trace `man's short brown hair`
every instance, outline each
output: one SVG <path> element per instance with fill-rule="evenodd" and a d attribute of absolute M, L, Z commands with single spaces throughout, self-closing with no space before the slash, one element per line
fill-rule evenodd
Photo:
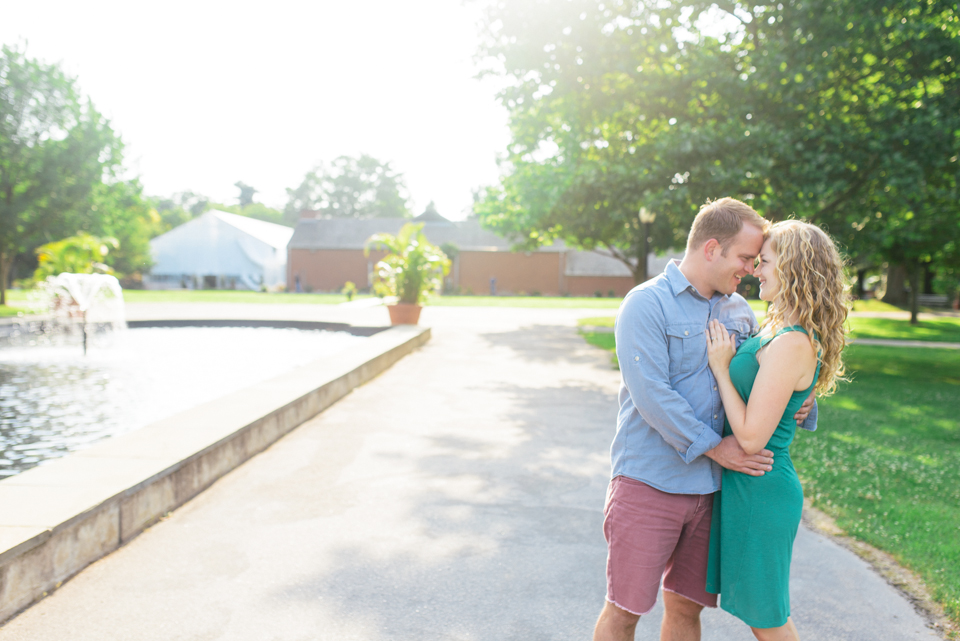
<path fill-rule="evenodd" d="M 760 229 L 766 237 L 770 223 L 759 215 L 752 207 L 734 198 L 726 197 L 715 201 L 709 201 L 703 205 L 695 218 L 688 235 L 687 246 L 688 251 L 699 248 L 712 238 L 717 240 L 725 252 L 731 242 L 743 228 L 744 223 L 750 224 Z"/>

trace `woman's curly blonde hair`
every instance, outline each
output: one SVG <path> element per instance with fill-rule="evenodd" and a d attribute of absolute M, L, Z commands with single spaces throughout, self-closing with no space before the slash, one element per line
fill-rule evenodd
<path fill-rule="evenodd" d="M 848 311 L 848 289 L 844 273 L 844 262 L 831 238 L 817 226 L 797 220 L 786 220 L 772 225 L 768 237 L 776 257 L 776 267 L 780 287 L 762 325 L 777 330 L 785 326 L 787 318 L 795 317 L 819 348 L 821 367 L 815 387 L 818 396 L 827 396 L 834 392 L 838 381 L 845 380 L 842 352 L 846 344 L 846 322 Z"/>

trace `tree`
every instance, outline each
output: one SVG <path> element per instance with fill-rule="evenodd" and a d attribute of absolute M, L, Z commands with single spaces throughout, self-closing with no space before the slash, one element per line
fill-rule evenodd
<path fill-rule="evenodd" d="M 239 180 L 235 185 L 240 190 L 240 194 L 238 198 L 240 208 L 253 204 L 253 195 L 259 191 L 254 188 Z"/>
<path fill-rule="evenodd" d="M 885 221 L 945 200 L 920 184 L 955 184 L 960 108 L 957 62 L 960 58 L 956 8 L 947 2 L 796 0 L 746 3 L 559 0 L 516 0 L 493 3 L 488 16 L 483 56 L 493 64 L 489 70 L 511 81 L 500 97 L 510 114 L 513 135 L 500 185 L 488 189 L 476 208 L 484 225 L 522 240 L 528 247 L 559 237 L 576 246 L 608 252 L 631 266 L 638 281 L 644 279 L 644 250 L 681 246 L 692 218 L 705 199 L 729 195 L 744 199 L 769 218 L 802 217 L 826 226 L 853 254 L 892 258 L 890 234 L 900 233 Z M 908 198 L 900 182 L 916 187 Z"/>
<path fill-rule="evenodd" d="M 288 224 L 295 224 L 302 210 L 313 210 L 327 217 L 360 218 L 408 218 L 410 214 L 402 175 L 392 170 L 389 162 L 382 162 L 364 153 L 358 158 L 342 156 L 333 161 L 329 168 L 322 165 L 307 173 L 299 186 L 294 189 L 287 189 L 288 202 L 284 210 L 284 217 Z"/>
<path fill-rule="evenodd" d="M 5 296 L 15 259 L 19 256 L 32 256 L 34 249 L 44 243 L 71 235 L 74 231 L 67 228 L 74 215 L 87 207 L 92 189 L 121 162 L 122 142 L 89 101 L 82 101 L 74 81 L 55 65 L 50 65 L 28 58 L 16 48 L 3 46 L 0 52 L 0 304 L 6 304 Z"/>
<path fill-rule="evenodd" d="M 141 275 L 149 270 L 152 264 L 149 239 L 165 231 L 161 217 L 150 201 L 144 197 L 142 187 L 138 180 L 105 182 L 95 186 L 92 190 L 89 209 L 77 217 L 76 228 L 97 236 L 113 238 L 118 243 L 104 260 L 119 277 L 128 277 L 138 281 Z"/>
<path fill-rule="evenodd" d="M 174 193 L 170 198 L 153 198 L 152 202 L 161 219 L 161 226 L 157 233 L 164 233 L 202 214 L 210 208 L 209 198 L 191 191 Z"/>

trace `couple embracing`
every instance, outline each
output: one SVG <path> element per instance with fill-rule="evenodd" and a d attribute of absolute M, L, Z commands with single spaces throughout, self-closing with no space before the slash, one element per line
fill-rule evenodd
<path fill-rule="evenodd" d="M 800 522 L 804 495 L 788 452 L 797 427 L 816 429 L 814 396 L 830 393 L 843 372 L 841 357 L 847 312 L 842 261 L 831 239 L 818 227 L 795 220 L 771 225 L 745 203 L 726 197 L 703 206 L 690 229 L 684 260 L 668 264 L 663 273 L 632 290 L 622 302 L 616 321 L 616 349 L 622 373 L 617 430 L 611 450 L 612 476 L 604 510 L 604 534 L 608 544 L 606 603 L 595 628 L 594 641 L 633 640 L 638 619 L 653 609 L 662 579 L 664 604 L 660 641 L 699 641 L 701 608 L 720 606 L 746 623 L 759 640 L 798 641 L 798 633 L 790 617 L 788 581 L 793 544 Z M 753 273 L 760 279 L 760 298 L 771 304 L 758 333 L 754 312 L 736 290 L 742 276 Z"/>

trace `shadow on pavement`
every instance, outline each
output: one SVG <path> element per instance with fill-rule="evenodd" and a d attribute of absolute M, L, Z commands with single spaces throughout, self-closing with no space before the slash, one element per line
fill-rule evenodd
<path fill-rule="evenodd" d="M 405 532 L 416 532 L 409 545 L 398 544 L 387 531 L 381 537 L 390 554 L 368 541 L 339 548 L 329 570 L 282 590 L 277 598 L 320 601 L 346 616 L 362 620 L 378 639 L 588 639 L 603 600 L 605 549 L 602 533 L 602 504 L 607 481 L 609 439 L 615 417 L 616 402 L 608 390 L 586 385 L 534 388 L 502 384 L 493 393 L 511 400 L 509 411 L 498 419 L 513 426 L 511 446 L 481 437 L 438 436 L 430 438 L 429 454 L 415 459 L 416 477 L 427 480 L 405 488 L 402 512 L 390 515 L 389 522 L 403 522 Z M 521 350 L 524 342 L 519 335 L 505 341 Z"/>

